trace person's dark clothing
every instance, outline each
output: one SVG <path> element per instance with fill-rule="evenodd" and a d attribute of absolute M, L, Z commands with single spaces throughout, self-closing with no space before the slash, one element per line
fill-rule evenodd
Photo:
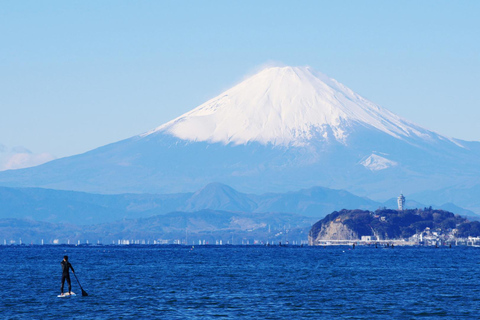
<path fill-rule="evenodd" d="M 73 272 L 75 272 L 71 264 L 67 261 L 63 260 L 61 263 L 62 269 L 61 291 L 62 295 L 64 291 L 64 284 L 65 280 L 67 281 L 69 292 L 71 292 L 71 282 L 70 278 L 69 269 L 72 269 Z"/>

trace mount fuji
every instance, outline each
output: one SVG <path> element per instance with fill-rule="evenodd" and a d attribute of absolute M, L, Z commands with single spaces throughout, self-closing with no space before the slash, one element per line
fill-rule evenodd
<path fill-rule="evenodd" d="M 315 186 L 342 189 L 375 199 L 387 199 L 401 192 L 409 194 L 442 189 L 459 184 L 475 183 L 480 176 L 480 142 L 469 142 L 446 137 L 421 127 L 394 114 L 357 94 L 337 81 L 306 67 L 272 67 L 265 69 L 187 113 L 148 132 L 77 155 L 55 160 L 36 167 L 0 172 L 0 185 L 15 187 L 40 187 L 101 193 L 167 193 L 192 191 L 212 182 L 224 183 L 244 192 L 282 192 Z"/>

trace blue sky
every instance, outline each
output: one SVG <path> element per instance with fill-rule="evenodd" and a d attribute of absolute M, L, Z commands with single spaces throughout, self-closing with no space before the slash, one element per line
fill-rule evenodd
<path fill-rule="evenodd" d="M 0 150 L 20 146 L 30 149 L 35 154 L 48 154 L 58 157 L 79 153 L 147 131 L 191 109 L 235 84 L 265 64 L 271 62 L 297 66 L 307 65 L 336 79 L 370 100 L 420 125 L 445 135 L 467 140 L 480 140 L 480 101 L 478 94 L 480 87 L 480 1 L 46 1 L 3 1 L 0 6 Z"/>

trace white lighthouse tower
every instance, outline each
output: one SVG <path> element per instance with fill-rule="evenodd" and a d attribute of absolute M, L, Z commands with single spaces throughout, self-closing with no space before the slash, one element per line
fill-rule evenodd
<path fill-rule="evenodd" d="M 398 208 L 399 211 L 403 211 L 405 208 L 405 196 L 404 198 L 403 194 L 399 194 L 401 195 L 397 198 Z"/>

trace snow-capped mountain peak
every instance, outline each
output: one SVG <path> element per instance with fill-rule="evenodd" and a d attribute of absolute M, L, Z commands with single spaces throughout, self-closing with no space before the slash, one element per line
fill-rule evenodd
<path fill-rule="evenodd" d="M 412 136 L 428 137 L 430 132 L 405 120 L 385 109 L 365 99 L 335 80 L 314 71 L 309 67 L 272 67 L 263 70 L 237 85 L 185 114 L 145 134 L 148 135 L 157 132 L 167 133 L 184 140 L 243 144 L 254 141 L 264 144 L 283 145 L 303 145 L 314 139 L 336 140 L 345 144 L 351 128 L 357 124 L 375 128 L 397 138 Z"/>
<path fill-rule="evenodd" d="M 189 205 L 194 209 L 199 204 L 211 203 L 227 208 L 253 208 L 252 204 L 222 184 L 226 184 L 244 192 L 260 193 L 275 192 L 318 186 L 347 190 L 364 196 L 386 198 L 396 195 L 400 188 L 410 194 L 435 189 L 447 188 L 465 183 L 477 183 L 480 178 L 480 143 L 450 139 L 417 126 L 370 102 L 338 82 L 308 68 L 283 67 L 265 69 L 184 115 L 163 125 L 151 132 L 113 143 L 79 155 L 55 160 L 37 167 L 15 170 L 0 171 L 0 183 L 5 186 L 20 187 L 36 187 L 106 193 L 171 193 L 191 191 L 214 181 L 221 183 L 210 185 L 193 197 Z"/>

